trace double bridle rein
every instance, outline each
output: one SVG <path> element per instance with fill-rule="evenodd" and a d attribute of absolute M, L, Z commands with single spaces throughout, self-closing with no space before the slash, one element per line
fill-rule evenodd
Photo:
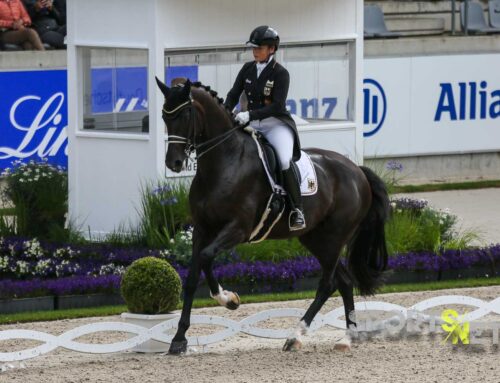
<path fill-rule="evenodd" d="M 191 136 L 189 129 L 187 137 L 175 135 L 168 135 L 167 143 L 178 144 L 185 144 L 186 146 L 184 151 L 189 159 L 192 152 L 196 152 L 196 159 L 198 159 L 208 152 L 224 142 L 237 130 L 241 128 L 241 126 L 237 125 L 228 131 L 206 141 L 198 144 L 195 142 L 196 136 L 195 124 L 191 122 L 194 120 L 194 109 L 193 100 L 190 94 L 190 98 L 185 102 L 170 110 L 162 109 L 164 121 L 172 121 L 176 119 L 182 111 L 188 109 L 189 111 L 189 121 L 188 126 L 193 127 Z"/>

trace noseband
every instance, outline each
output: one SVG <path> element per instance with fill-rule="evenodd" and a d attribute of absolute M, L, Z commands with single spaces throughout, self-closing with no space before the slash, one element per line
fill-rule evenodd
<path fill-rule="evenodd" d="M 189 130 L 187 137 L 175 135 L 168 135 L 167 143 L 178 144 L 186 144 L 184 151 L 189 159 L 192 152 L 196 151 L 196 160 L 208 152 L 228 139 L 240 126 L 238 125 L 226 132 L 213 138 L 199 144 L 196 144 L 195 140 L 196 136 L 196 132 L 195 125 L 191 123 L 194 115 L 194 109 L 193 100 L 190 94 L 190 99 L 171 110 L 162 109 L 163 115 L 165 122 L 175 120 L 184 109 L 189 109 L 189 119 L 188 126 L 193 126 L 192 131 L 192 138 Z"/>

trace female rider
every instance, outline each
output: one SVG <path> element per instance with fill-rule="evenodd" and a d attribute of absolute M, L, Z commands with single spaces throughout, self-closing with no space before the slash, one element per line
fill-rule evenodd
<path fill-rule="evenodd" d="M 243 125 L 249 123 L 251 127 L 263 134 L 275 149 L 278 155 L 283 175 L 284 186 L 289 196 L 292 207 L 289 219 L 290 230 L 300 230 L 306 227 L 301 200 L 300 181 L 291 162 L 300 159 L 300 144 L 297 129 L 294 121 L 286 108 L 286 102 L 289 86 L 289 72 L 273 58 L 279 46 L 280 39 L 277 31 L 268 26 L 259 26 L 253 30 L 246 45 L 253 48 L 253 55 L 255 60 L 244 64 L 226 98 L 225 105 L 231 111 L 239 101 L 240 95 L 244 91 L 248 101 L 248 110 L 239 112 L 235 118 L 237 122 Z"/>

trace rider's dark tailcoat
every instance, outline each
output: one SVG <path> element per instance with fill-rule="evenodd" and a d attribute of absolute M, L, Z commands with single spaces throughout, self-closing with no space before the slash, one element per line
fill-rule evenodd
<path fill-rule="evenodd" d="M 248 109 L 250 113 L 250 121 L 255 120 L 261 120 L 271 116 L 279 119 L 291 128 L 294 134 L 294 142 L 293 161 L 300 159 L 300 142 L 296 125 L 290 114 L 286 108 L 286 100 L 288 92 L 290 79 L 288 71 L 281 65 L 273 59 L 272 59 L 262 71 L 257 79 L 257 69 L 255 61 L 245 63 L 238 75 L 232 88 L 228 93 L 225 104 L 231 111 L 239 101 L 240 95 L 244 91 L 248 100 Z"/>

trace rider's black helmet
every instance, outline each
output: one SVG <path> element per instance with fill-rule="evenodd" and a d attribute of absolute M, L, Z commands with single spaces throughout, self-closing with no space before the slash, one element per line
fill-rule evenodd
<path fill-rule="evenodd" d="M 247 46 L 252 47 L 257 47 L 265 45 L 275 46 L 275 50 L 278 50 L 280 39 L 277 31 L 274 29 L 266 25 L 257 27 L 253 30 L 248 41 L 246 43 Z"/>

